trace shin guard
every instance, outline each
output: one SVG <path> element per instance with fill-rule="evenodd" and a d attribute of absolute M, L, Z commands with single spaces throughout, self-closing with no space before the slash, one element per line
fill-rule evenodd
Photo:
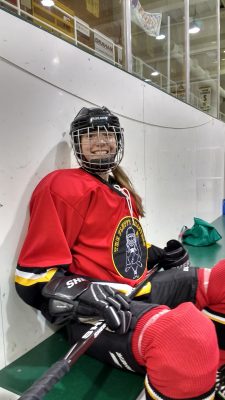
<path fill-rule="evenodd" d="M 103 362 L 114 366 L 115 367 L 128 370 L 134 372 L 145 375 L 145 369 L 136 359 L 131 348 L 131 343 L 133 331 L 140 318 L 158 305 L 144 303 L 142 302 L 133 300 L 130 305 L 130 309 L 132 313 L 132 320 L 130 330 L 125 334 L 118 334 L 108 330 L 103 331 L 96 339 L 92 345 L 87 351 L 87 354 L 96 358 Z M 75 321 L 67 325 L 67 330 L 70 344 L 74 344 L 92 325 L 85 323 L 79 323 Z"/>

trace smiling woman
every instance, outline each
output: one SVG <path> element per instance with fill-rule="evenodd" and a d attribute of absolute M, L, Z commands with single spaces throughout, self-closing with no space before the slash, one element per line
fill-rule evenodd
<path fill-rule="evenodd" d="M 100 174 L 104 179 L 108 180 L 109 172 L 117 167 L 122 159 L 124 146 L 123 130 L 120 125 L 119 119 L 105 107 L 100 108 L 91 108 L 93 109 L 82 108 L 75 118 L 71 125 L 70 134 L 75 155 L 79 164 L 87 171 Z"/>

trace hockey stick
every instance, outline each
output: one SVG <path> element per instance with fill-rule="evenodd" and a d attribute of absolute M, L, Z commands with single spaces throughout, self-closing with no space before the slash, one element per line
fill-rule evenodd
<path fill-rule="evenodd" d="M 73 345 L 69 351 L 63 358 L 52 365 L 38 380 L 33 383 L 31 387 L 26 390 L 18 400 L 41 400 L 51 389 L 71 368 L 75 363 L 86 351 L 107 326 L 107 325 L 104 321 L 100 321 L 95 325 L 93 326 L 85 332 L 79 340 Z M 148 272 L 144 280 L 134 287 L 128 297 L 132 300 L 136 295 L 147 283 L 149 279 L 159 268 L 157 264 Z"/>

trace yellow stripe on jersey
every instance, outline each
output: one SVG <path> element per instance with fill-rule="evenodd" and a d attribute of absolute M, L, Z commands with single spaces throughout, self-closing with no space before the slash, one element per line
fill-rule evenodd
<path fill-rule="evenodd" d="M 152 244 L 147 242 L 146 245 L 148 250 L 152 245 Z"/>
<path fill-rule="evenodd" d="M 111 287 L 114 289 L 119 291 L 127 296 L 129 296 L 132 292 L 132 291 L 135 287 L 135 286 L 133 287 L 127 284 L 116 283 L 108 282 L 103 282 L 105 281 L 100 282 L 96 281 L 98 282 L 92 282 L 100 285 L 106 285 Z M 147 294 L 149 294 L 151 291 L 151 284 L 152 283 L 148 282 L 136 293 L 135 297 L 141 296 Z"/>
<path fill-rule="evenodd" d="M 22 271 L 21 271 L 18 269 L 16 269 L 15 278 L 15 282 L 23 286 L 30 286 L 39 283 L 43 282 L 47 282 L 51 280 L 51 279 L 57 271 L 57 268 L 53 268 L 49 269 L 43 273 L 39 274 L 30 273 Z"/>
<path fill-rule="evenodd" d="M 147 282 L 137 293 L 135 296 L 136 297 L 148 294 L 151 292 L 151 283 L 149 282 Z"/>

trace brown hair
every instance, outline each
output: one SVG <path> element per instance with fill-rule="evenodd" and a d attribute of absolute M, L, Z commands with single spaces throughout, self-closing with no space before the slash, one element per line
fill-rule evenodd
<path fill-rule="evenodd" d="M 127 188 L 132 195 L 134 197 L 137 208 L 140 215 L 142 218 L 144 215 L 144 210 L 141 197 L 138 195 L 133 186 L 129 178 L 125 172 L 122 168 L 122 167 L 117 166 L 113 171 L 112 169 L 112 173 L 115 179 L 120 186 L 123 187 Z"/>

